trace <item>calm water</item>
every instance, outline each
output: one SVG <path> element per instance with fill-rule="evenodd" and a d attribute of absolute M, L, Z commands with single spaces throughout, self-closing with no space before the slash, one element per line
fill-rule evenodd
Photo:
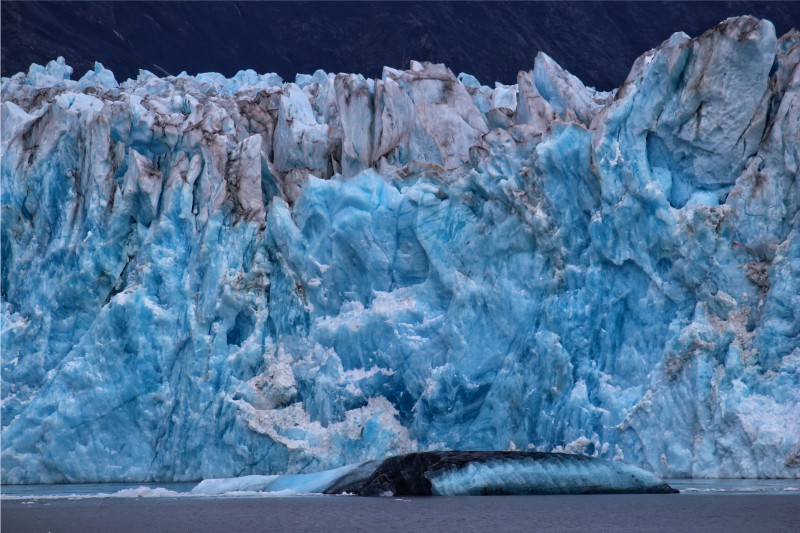
<path fill-rule="evenodd" d="M 800 532 L 800 482 L 765 480 L 670 480 L 671 484 L 684 492 L 676 495 L 514 496 L 438 498 L 363 498 L 347 496 L 315 496 L 271 497 L 242 494 L 235 496 L 206 498 L 189 495 L 192 484 L 162 485 L 79 485 L 3 487 L 2 532 L 89 532 L 93 531 L 136 532 L 172 531 L 176 532 L 263 531 L 428 531 L 465 533 L 475 531 L 715 531 L 723 532 L 778 531 Z"/>

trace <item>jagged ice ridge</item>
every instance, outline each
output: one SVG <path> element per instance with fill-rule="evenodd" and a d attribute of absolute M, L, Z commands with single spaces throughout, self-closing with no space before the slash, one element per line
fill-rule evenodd
<path fill-rule="evenodd" d="M 379 81 L 348 74 L 299 75 L 294 83 L 244 70 L 229 80 L 218 74 L 159 78 L 148 72 L 120 84 L 100 65 L 75 82 L 63 59 L 2 80 L 2 482 L 7 483 L 180 480 L 322 470 L 415 450 L 450 448 L 573 451 L 633 463 L 663 476 L 800 477 L 800 34 L 794 30 L 777 39 L 771 22 L 744 17 L 726 21 L 694 40 L 679 32 L 637 60 L 622 88 L 605 94 L 587 87 L 542 53 L 513 86 L 484 87 L 471 75 L 454 76 L 445 66 L 413 62 L 407 72 L 386 68 Z"/>

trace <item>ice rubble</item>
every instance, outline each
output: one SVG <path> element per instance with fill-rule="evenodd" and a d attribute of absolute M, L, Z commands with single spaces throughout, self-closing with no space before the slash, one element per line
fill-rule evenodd
<path fill-rule="evenodd" d="M 176 480 L 315 471 L 411 451 L 440 448 L 564 450 L 631 462 L 664 476 L 800 477 L 800 95 L 800 35 L 795 30 L 778 39 L 770 22 L 744 17 L 726 21 L 694 40 L 680 33 L 638 58 L 623 86 L 611 93 L 593 91 L 542 53 L 515 86 L 484 87 L 471 75 L 454 76 L 445 66 L 413 62 L 407 72 L 386 68 L 380 80 L 318 71 L 286 84 L 276 76 L 244 71 L 229 79 L 217 74 L 160 78 L 146 71 L 121 84 L 101 64 L 76 82 L 62 59 L 2 80 L 2 473 L 3 483 Z"/>

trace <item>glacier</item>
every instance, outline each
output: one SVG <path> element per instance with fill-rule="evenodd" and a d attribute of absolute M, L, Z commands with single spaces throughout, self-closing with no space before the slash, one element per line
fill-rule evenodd
<path fill-rule="evenodd" d="M 286 83 L 276 75 L 243 71 L 230 78 L 211 73 L 160 78 L 147 71 L 121 83 L 100 64 L 76 81 L 62 58 L 2 80 L 2 240 L 2 483 L 176 481 L 315 472 L 416 451 L 454 449 L 572 452 L 632 464 L 665 477 L 800 477 L 800 32 L 777 36 L 769 20 L 730 18 L 695 39 L 679 32 L 637 59 L 623 85 L 610 93 L 593 90 L 542 53 L 514 84 L 490 87 L 438 64 L 412 62 L 408 71 L 385 68 L 381 79 L 318 71 Z"/>

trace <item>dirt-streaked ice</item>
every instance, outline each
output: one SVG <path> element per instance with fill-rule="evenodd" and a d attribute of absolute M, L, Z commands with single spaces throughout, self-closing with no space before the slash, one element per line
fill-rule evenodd
<path fill-rule="evenodd" d="M 612 93 L 595 92 L 541 53 L 514 86 L 486 87 L 469 74 L 456 77 L 444 66 L 413 62 L 407 72 L 386 68 L 381 79 L 319 72 L 292 82 L 246 70 L 229 79 L 217 74 L 160 78 L 148 72 L 120 84 L 101 64 L 75 82 L 63 59 L 2 80 L 2 481 L 8 483 L 180 480 L 316 471 L 416 450 L 448 448 L 576 451 L 638 465 L 667 477 L 800 477 L 800 33 L 776 37 L 771 22 L 745 17 L 726 21 L 695 40 L 679 33 L 638 59 L 624 85 Z"/>

